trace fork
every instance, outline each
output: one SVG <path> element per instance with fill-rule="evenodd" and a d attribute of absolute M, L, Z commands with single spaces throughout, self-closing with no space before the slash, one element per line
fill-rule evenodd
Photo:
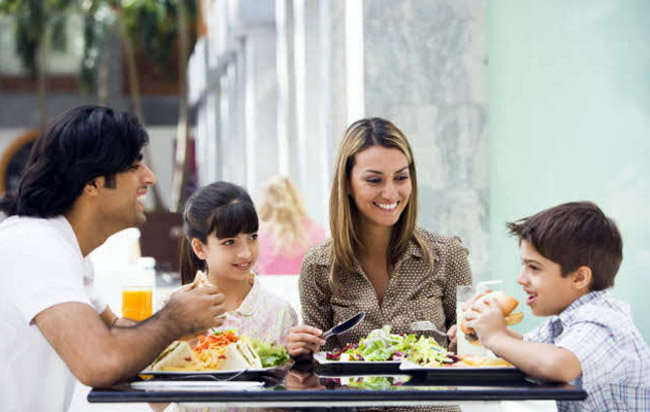
<path fill-rule="evenodd" d="M 167 377 L 163 380 L 201 380 L 224 381 L 229 381 L 234 379 L 245 373 L 246 371 L 245 369 L 233 372 L 233 374 L 223 378 L 220 378 L 214 375 L 206 374 L 195 374 L 183 375 Z"/>
<path fill-rule="evenodd" d="M 409 326 L 411 331 L 417 332 L 420 331 L 430 331 L 438 334 L 446 338 L 447 338 L 447 333 L 442 331 L 435 326 L 431 321 L 425 320 L 420 321 L 416 321 L 412 322 Z"/>

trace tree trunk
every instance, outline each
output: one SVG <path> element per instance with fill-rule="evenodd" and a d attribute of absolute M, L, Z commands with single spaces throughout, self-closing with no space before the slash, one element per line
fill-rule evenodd
<path fill-rule="evenodd" d="M 43 133 L 46 129 L 48 121 L 47 106 L 47 79 L 48 63 L 50 40 L 49 31 L 47 25 L 42 30 L 36 57 L 37 78 L 38 92 L 39 120 L 41 133 Z"/>
<path fill-rule="evenodd" d="M 141 97 L 139 86 L 137 68 L 133 44 L 129 35 L 128 30 L 124 21 L 121 7 L 115 6 L 113 9 L 115 13 L 121 42 L 127 67 L 128 80 L 131 99 L 132 99 L 133 111 L 144 127 L 146 124 L 142 108 Z M 154 210 L 166 210 L 157 184 L 152 186 L 154 206 Z M 150 146 L 148 145 L 143 148 L 143 154 L 145 162 L 152 170 L 155 170 L 151 153 Z"/>
<path fill-rule="evenodd" d="M 97 69 L 98 70 L 97 79 L 97 94 L 98 104 L 104 106 L 108 105 L 109 84 L 110 46 L 109 41 L 110 43 L 109 35 L 105 34 L 101 50 L 100 62 Z"/>
<path fill-rule="evenodd" d="M 179 111 L 177 131 L 176 148 L 175 158 L 172 179 L 172 210 L 177 211 L 182 210 L 186 199 L 184 191 L 188 178 L 188 171 L 189 167 L 188 162 L 190 146 L 188 143 L 189 135 L 189 107 L 187 95 L 187 67 L 189 51 L 189 42 L 188 15 L 184 0 L 177 1 L 177 8 L 179 56 L 178 66 L 179 70 Z"/>

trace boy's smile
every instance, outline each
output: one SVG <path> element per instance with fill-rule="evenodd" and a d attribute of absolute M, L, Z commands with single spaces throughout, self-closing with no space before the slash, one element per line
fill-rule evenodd
<path fill-rule="evenodd" d="M 522 240 L 520 246 L 522 269 L 517 281 L 522 287 L 527 296 L 526 304 L 530 307 L 533 313 L 538 316 L 547 316 L 556 315 L 560 313 L 579 297 L 588 292 L 580 289 L 576 289 L 574 282 L 575 271 L 562 278 L 560 265 L 546 258 L 538 252 L 530 242 Z"/>

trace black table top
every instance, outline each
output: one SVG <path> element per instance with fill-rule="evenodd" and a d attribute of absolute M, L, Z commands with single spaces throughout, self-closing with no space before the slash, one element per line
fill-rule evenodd
<path fill-rule="evenodd" d="M 278 369 L 264 373 L 246 374 L 227 376 L 234 386 L 219 388 L 210 385 L 222 385 L 217 380 L 225 379 L 223 375 L 214 376 L 182 376 L 172 380 L 157 377 L 153 380 L 126 382 L 107 389 L 93 388 L 87 397 L 90 403 L 157 402 L 204 403 L 226 406 L 320 407 L 325 406 L 388 406 L 431 405 L 472 401 L 549 400 L 584 400 L 587 395 L 584 390 L 568 384 L 536 383 L 525 378 L 521 372 L 486 371 L 478 374 L 467 371 L 456 371 L 439 373 L 429 371 L 394 374 L 371 374 L 345 373 L 339 369 L 329 370 L 308 365 L 295 365 L 290 369 Z M 258 386 L 243 386 L 250 381 L 264 382 Z M 200 387 L 181 387 L 189 380 Z M 163 386 L 162 388 L 134 389 L 139 386 Z"/>

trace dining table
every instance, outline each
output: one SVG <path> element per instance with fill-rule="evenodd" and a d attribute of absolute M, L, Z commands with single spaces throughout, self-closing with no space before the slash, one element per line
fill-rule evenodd
<path fill-rule="evenodd" d="M 291 361 L 282 367 L 224 373 L 180 373 L 141 375 L 108 388 L 93 388 L 87 395 L 88 403 L 162 403 L 173 402 L 190 407 L 241 407 L 328 410 L 355 410 L 359 408 L 404 407 L 425 407 L 475 404 L 490 405 L 492 410 L 502 410 L 498 406 L 511 401 L 575 401 L 585 400 L 587 393 L 582 389 L 571 384 L 542 382 L 531 379 L 515 368 L 430 368 L 402 370 L 394 365 L 380 365 L 320 364 L 313 360 L 297 362 Z"/>

